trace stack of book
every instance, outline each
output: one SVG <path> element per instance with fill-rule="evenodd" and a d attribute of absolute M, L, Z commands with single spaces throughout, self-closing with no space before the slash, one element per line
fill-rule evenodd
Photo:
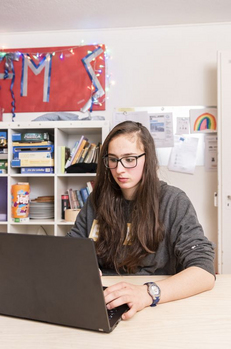
<path fill-rule="evenodd" d="M 12 147 L 13 158 L 11 161 L 11 166 L 14 168 L 20 168 L 21 173 L 45 173 L 45 174 L 54 172 L 54 147 L 51 135 L 46 132 L 45 133 L 39 132 L 35 132 L 31 133 L 21 133 L 12 135 L 12 141 L 13 149 Z"/>
<path fill-rule="evenodd" d="M 79 163 L 98 163 L 98 158 L 101 148 L 101 143 L 99 142 L 98 144 L 92 143 L 89 142 L 88 138 L 86 138 L 83 134 L 80 139 L 80 140 L 76 141 L 70 153 L 70 155 L 66 162 L 65 167 L 65 169 L 74 164 Z"/>
<path fill-rule="evenodd" d="M 86 201 L 88 197 L 92 191 L 94 186 L 94 181 L 92 180 L 93 181 L 89 181 L 86 183 L 86 187 L 84 187 L 79 190 L 75 190 L 71 188 L 70 187 L 67 191 L 67 194 L 69 198 L 69 207 L 72 209 L 81 209 Z"/>
<path fill-rule="evenodd" d="M 8 156 L 7 139 L 7 132 L 3 131 L 1 131 L 0 134 L 0 174 L 4 174 L 7 173 L 8 160 Z"/>

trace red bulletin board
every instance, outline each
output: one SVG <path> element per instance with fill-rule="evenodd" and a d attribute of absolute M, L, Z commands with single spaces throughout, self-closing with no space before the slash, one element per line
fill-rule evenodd
<path fill-rule="evenodd" d="M 105 110 L 105 45 L 87 45 L 83 46 L 54 47 L 22 49 L 8 49 L 4 51 L 0 51 L 0 107 L 4 108 L 4 113 L 11 113 L 13 107 L 15 112 L 45 112 L 58 111 L 99 110 Z M 4 79 L 5 78 L 8 72 L 8 77 Z"/>

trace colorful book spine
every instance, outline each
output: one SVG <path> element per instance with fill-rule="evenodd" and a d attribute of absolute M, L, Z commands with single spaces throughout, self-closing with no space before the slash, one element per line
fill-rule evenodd
<path fill-rule="evenodd" d="M 70 148 L 65 146 L 58 146 L 58 166 L 57 166 L 59 174 L 60 173 L 65 173 L 65 165 L 67 161 L 70 156 Z"/>
<path fill-rule="evenodd" d="M 84 203 L 81 195 L 79 190 L 76 190 L 76 192 L 78 200 L 79 203 L 81 208 L 84 206 Z"/>
<path fill-rule="evenodd" d="M 14 167 L 54 167 L 54 159 L 12 159 L 11 162 L 11 166 Z"/>
<path fill-rule="evenodd" d="M 1 149 L 3 147 L 7 147 L 7 132 L 3 131 L 1 132 L 0 133 L 0 145 Z"/>
<path fill-rule="evenodd" d="M 70 188 L 67 190 L 69 199 L 70 207 L 72 209 L 74 209 L 74 204 L 73 200 L 72 191 L 73 191 L 72 188 Z"/>
<path fill-rule="evenodd" d="M 83 136 L 82 135 L 79 141 L 78 146 L 79 147 L 77 147 L 74 155 L 71 161 L 71 165 L 77 162 L 77 159 L 81 156 L 81 152 L 83 149 L 85 145 L 88 140 L 88 139 Z"/>
<path fill-rule="evenodd" d="M 12 151 L 13 149 L 13 157 L 16 158 L 17 158 L 19 153 L 24 152 L 48 152 L 53 153 L 54 151 L 54 145 L 49 145 L 45 146 L 41 145 L 37 146 L 27 145 L 29 146 L 13 146 Z"/>
<path fill-rule="evenodd" d="M 73 209 L 77 209 L 79 208 L 79 204 L 76 197 L 73 189 L 71 188 L 69 188 L 68 191 L 69 200 L 70 204 L 70 208 Z"/>
<path fill-rule="evenodd" d="M 89 195 L 89 194 L 86 187 L 85 187 L 81 189 L 80 188 L 80 193 L 84 204 L 86 202 Z"/>
<path fill-rule="evenodd" d="M 86 156 L 84 162 L 87 163 L 91 163 L 93 159 L 94 153 L 96 148 L 96 144 L 94 143 L 92 143 Z"/>
<path fill-rule="evenodd" d="M 79 203 L 77 195 L 76 190 L 73 190 L 72 194 L 74 202 L 74 206 L 76 210 L 77 209 L 81 208 L 80 203 Z"/>
<path fill-rule="evenodd" d="M 84 162 L 85 159 L 90 148 L 91 144 L 92 143 L 87 142 L 87 146 L 86 144 L 83 150 L 82 154 L 78 162 L 80 163 Z"/>
<path fill-rule="evenodd" d="M 15 142 L 21 142 L 19 141 L 30 142 L 47 141 L 52 140 L 50 139 L 54 137 L 53 136 L 46 132 L 45 133 L 41 132 L 27 132 L 25 133 L 21 133 L 13 134 L 12 137 L 12 141 Z"/>
<path fill-rule="evenodd" d="M 88 145 L 88 141 L 86 138 L 82 140 L 80 145 L 79 146 L 79 147 L 73 159 L 72 164 L 78 163 L 80 158 L 81 158 L 81 156 L 83 152 L 84 147 L 87 145 Z"/>
<path fill-rule="evenodd" d="M 66 162 L 68 159 L 70 155 L 70 148 L 65 146 L 62 146 L 61 149 L 61 173 L 65 173 L 65 166 Z"/>
<path fill-rule="evenodd" d="M 6 153 L 0 153 L 0 160 L 3 160 L 8 159 L 8 154 Z"/>
<path fill-rule="evenodd" d="M 17 153 L 15 158 L 22 159 L 52 159 L 54 155 L 53 153 L 49 152 L 36 152 L 30 151 L 32 152 L 21 152 Z"/>
<path fill-rule="evenodd" d="M 40 142 L 32 142 L 34 143 L 26 142 L 12 142 L 12 146 L 18 146 L 16 147 L 21 146 L 19 147 L 24 146 L 31 147 L 31 146 L 35 147 L 33 146 L 47 146 L 53 144 L 53 142 L 49 141 L 42 141 Z"/>
<path fill-rule="evenodd" d="M 7 166 L 7 160 L 5 159 L 1 160 L 0 161 L 0 169 L 5 169 Z"/>
<path fill-rule="evenodd" d="M 76 141 L 73 148 L 72 149 L 69 157 L 67 161 L 66 160 L 65 168 L 69 167 L 71 164 L 71 162 L 74 156 L 76 149 L 78 146 L 79 141 Z"/>
<path fill-rule="evenodd" d="M 54 173 L 54 167 L 21 167 L 21 172 L 22 174 L 37 173 L 41 174 L 43 173 L 47 174 L 48 173 Z"/>
<path fill-rule="evenodd" d="M 4 160 L 0 160 L 0 174 L 6 174 L 7 173 L 8 163 L 6 159 Z"/>
<path fill-rule="evenodd" d="M 8 139 L 7 138 L 7 132 L 3 131 L 0 131 L 0 138 Z"/>
<path fill-rule="evenodd" d="M 93 191 L 94 183 L 94 181 L 88 181 L 87 184 L 87 188 L 89 192 L 89 194 Z"/>

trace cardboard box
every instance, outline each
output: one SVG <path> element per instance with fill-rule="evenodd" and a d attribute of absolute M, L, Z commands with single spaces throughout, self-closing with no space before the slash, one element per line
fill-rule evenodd
<path fill-rule="evenodd" d="M 78 214 L 81 211 L 78 209 L 66 209 L 65 212 L 65 221 L 72 222 L 74 223 Z"/>

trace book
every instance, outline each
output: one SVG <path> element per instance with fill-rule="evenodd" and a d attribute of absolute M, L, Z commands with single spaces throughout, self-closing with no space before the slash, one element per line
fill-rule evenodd
<path fill-rule="evenodd" d="M 67 191 L 69 199 L 70 208 L 73 209 L 74 209 L 74 204 L 72 194 L 72 188 L 69 188 Z"/>
<path fill-rule="evenodd" d="M 77 148 L 79 141 L 76 141 L 70 153 L 70 155 L 67 161 L 66 160 L 65 169 L 71 165 L 71 162 L 74 156 L 76 148 Z"/>
<path fill-rule="evenodd" d="M 93 158 L 96 147 L 96 144 L 95 143 L 91 143 L 91 145 L 84 161 L 86 163 L 91 163 Z"/>
<path fill-rule="evenodd" d="M 7 159 L 2 159 L 4 160 L 0 160 L 0 169 L 4 169 L 7 168 L 8 163 L 7 165 Z"/>
<path fill-rule="evenodd" d="M 89 181 L 85 184 L 87 184 L 87 189 L 88 187 L 89 194 L 93 191 L 94 183 L 94 181 Z"/>
<path fill-rule="evenodd" d="M 0 153 L 0 160 L 7 159 L 8 159 L 8 154 L 6 153 Z"/>
<path fill-rule="evenodd" d="M 70 206 L 71 209 L 77 209 L 79 208 L 79 204 L 77 200 L 76 202 L 76 197 L 73 189 L 71 188 L 70 188 L 67 190 L 69 198 Z"/>
<path fill-rule="evenodd" d="M 12 159 L 11 162 L 11 166 L 14 167 L 54 167 L 54 159 Z"/>
<path fill-rule="evenodd" d="M 53 153 L 49 152 L 42 152 L 38 151 L 36 152 L 33 151 L 29 152 L 20 152 L 16 154 L 15 158 L 22 159 L 52 159 L 54 155 Z"/>
<path fill-rule="evenodd" d="M 4 130 L 3 132 L 0 132 L 0 147 L 6 147 L 7 145 L 7 134 Z"/>
<path fill-rule="evenodd" d="M 73 199 L 75 204 L 76 209 L 77 209 L 81 208 L 77 195 L 76 190 L 73 190 L 72 195 L 73 195 Z"/>
<path fill-rule="evenodd" d="M 37 146 L 50 145 L 54 143 L 50 141 L 42 141 L 40 142 L 32 142 L 34 143 L 28 142 L 12 142 L 12 146 L 28 146 L 26 147 L 31 146 L 29 147 L 33 146 Z"/>
<path fill-rule="evenodd" d="M 5 131 L 0 131 L 0 138 L 7 139 L 7 132 Z"/>
<path fill-rule="evenodd" d="M 98 163 L 99 156 L 101 148 L 101 143 L 98 143 L 95 149 L 95 151 L 93 155 L 92 162 L 94 163 Z"/>
<path fill-rule="evenodd" d="M 72 164 L 73 164 L 77 163 L 79 159 L 81 156 L 81 152 L 88 141 L 88 139 L 86 137 L 82 136 L 81 135 L 81 139 L 80 137 L 79 143 L 72 160 L 71 163 Z"/>
<path fill-rule="evenodd" d="M 32 173 L 54 173 L 54 167 L 21 167 L 21 173 L 29 173 L 27 174 Z"/>
<path fill-rule="evenodd" d="M 84 162 L 85 159 L 90 148 L 91 144 L 92 143 L 86 142 L 89 144 L 86 144 L 84 148 L 81 156 L 78 162 L 80 163 Z"/>
<path fill-rule="evenodd" d="M 8 160 L 4 159 L 2 160 L 0 160 L 0 173 L 3 174 L 7 173 L 8 164 Z"/>
<path fill-rule="evenodd" d="M 46 141 L 51 141 L 49 140 L 53 139 L 53 135 L 52 135 L 47 132 L 21 132 L 23 133 L 18 133 L 12 134 L 12 142 L 35 142 Z"/>
<path fill-rule="evenodd" d="M 86 187 L 85 187 L 81 189 L 80 188 L 80 193 L 84 204 L 86 202 L 89 195 L 89 194 Z"/>
<path fill-rule="evenodd" d="M 54 145 L 50 144 L 52 145 L 43 145 L 35 146 L 31 145 L 23 146 L 14 146 L 12 147 L 13 153 L 13 158 L 18 158 L 18 154 L 24 152 L 47 152 L 54 153 Z"/>
<path fill-rule="evenodd" d="M 58 146 L 58 171 L 61 173 L 65 173 L 65 165 L 70 156 L 70 148 L 65 146 Z"/>
<path fill-rule="evenodd" d="M 80 203 L 80 207 L 81 209 L 84 205 L 84 203 L 81 195 L 79 190 L 76 190 L 76 194 L 78 199 L 79 205 Z"/>

